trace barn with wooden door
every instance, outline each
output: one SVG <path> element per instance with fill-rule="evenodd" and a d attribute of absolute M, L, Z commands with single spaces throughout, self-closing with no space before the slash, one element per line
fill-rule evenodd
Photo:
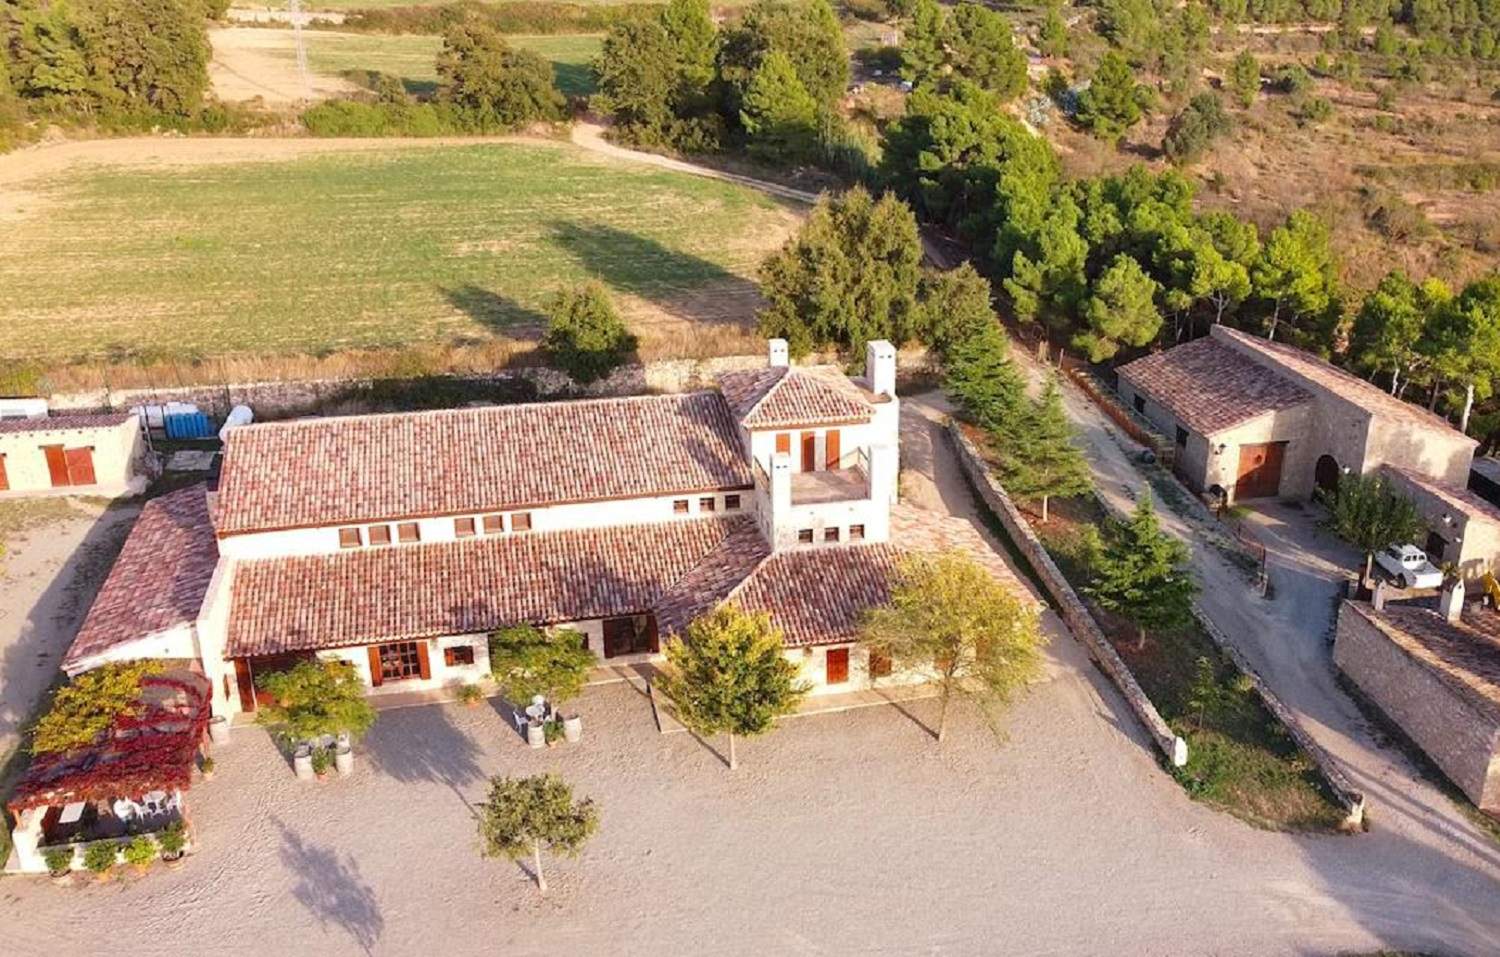
<path fill-rule="evenodd" d="M 0 418 L 0 497 L 15 497 L 42 494 L 81 494 L 113 496 L 140 493 L 146 486 L 145 468 L 147 449 L 136 417 L 127 413 L 57 415 L 32 418 Z"/>
<path fill-rule="evenodd" d="M 1476 442 L 1453 429 L 1445 420 L 1298 349 L 1217 325 L 1207 337 L 1126 364 L 1117 370 L 1123 400 L 1177 443 L 1176 474 L 1194 490 L 1220 496 L 1228 503 L 1271 498 L 1308 498 L 1318 488 L 1332 488 L 1347 471 L 1362 474 L 1386 465 L 1421 475 L 1436 483 L 1464 488 Z"/>

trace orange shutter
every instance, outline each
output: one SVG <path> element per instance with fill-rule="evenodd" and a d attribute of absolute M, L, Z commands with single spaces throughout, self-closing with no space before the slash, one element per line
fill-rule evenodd
<path fill-rule="evenodd" d="M 825 434 L 825 467 L 829 470 L 836 470 L 840 468 L 841 450 L 841 439 L 839 429 L 830 429 Z"/>
<path fill-rule="evenodd" d="M 92 448 L 81 448 L 65 450 L 66 465 L 69 478 L 69 484 L 73 486 L 86 486 L 96 484 L 96 479 L 92 459 Z"/>
<path fill-rule="evenodd" d="M 8 480 L 5 465 L 5 456 L 0 454 L 0 491 L 8 490 Z"/>
<path fill-rule="evenodd" d="M 69 483 L 67 463 L 62 446 L 43 446 L 42 450 L 45 456 L 52 487 L 66 487 Z"/>
<path fill-rule="evenodd" d="M 370 645 L 367 649 L 368 651 L 371 677 L 371 686 L 378 687 L 383 683 L 379 646 L 375 645 Z"/>
<path fill-rule="evenodd" d="M 801 434 L 801 460 L 800 471 L 807 472 L 817 471 L 816 458 L 816 432 L 806 431 Z"/>
<path fill-rule="evenodd" d="M 790 454 L 791 442 L 791 437 L 790 433 L 778 433 L 775 438 L 775 451 L 779 454 Z"/>
<path fill-rule="evenodd" d="M 419 668 L 421 679 L 426 680 L 431 679 L 431 672 L 428 647 L 428 643 L 425 639 L 416 643 L 417 645 Z"/>

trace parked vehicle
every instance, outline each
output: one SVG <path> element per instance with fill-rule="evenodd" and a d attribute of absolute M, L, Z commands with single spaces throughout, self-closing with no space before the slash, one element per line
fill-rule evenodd
<path fill-rule="evenodd" d="M 1376 554 L 1376 564 L 1406 588 L 1440 588 L 1443 582 L 1443 573 L 1429 561 L 1425 553 L 1415 545 L 1406 544 L 1389 546 Z"/>

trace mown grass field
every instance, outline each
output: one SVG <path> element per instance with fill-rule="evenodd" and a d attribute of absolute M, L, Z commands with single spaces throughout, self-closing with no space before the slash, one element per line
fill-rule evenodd
<path fill-rule="evenodd" d="M 508 338 L 535 338 L 545 297 L 563 284 L 596 278 L 612 289 L 624 315 L 642 332 L 642 352 L 671 353 L 656 329 L 711 355 L 715 336 L 743 337 L 757 303 L 752 277 L 760 260 L 795 227 L 796 214 L 751 190 L 697 177 L 607 162 L 566 144 L 501 144 L 422 146 L 300 156 L 279 161 L 161 168 L 83 169 L 33 184 L 29 210 L 0 233 L 0 357 L 54 365 L 80 361 L 180 361 L 226 355 L 321 355 L 351 349 L 483 343 Z"/>
<path fill-rule="evenodd" d="M 393 35 L 311 31 L 304 31 L 310 71 L 340 77 L 363 72 L 383 72 L 402 78 L 409 91 L 419 94 L 431 93 L 436 84 L 435 57 L 441 45 L 441 38 L 433 35 Z M 599 51 L 603 37 L 598 35 L 564 35 L 560 36 L 509 36 L 506 40 L 517 47 L 534 50 L 552 63 L 556 82 L 562 92 L 569 95 L 588 95 L 594 91 L 594 78 L 589 64 Z M 276 55 L 289 61 L 295 61 L 295 50 L 291 34 L 287 32 L 285 48 L 274 51 Z"/>

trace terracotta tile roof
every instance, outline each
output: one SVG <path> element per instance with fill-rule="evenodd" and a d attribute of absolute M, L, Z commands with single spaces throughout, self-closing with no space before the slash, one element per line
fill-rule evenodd
<path fill-rule="evenodd" d="M 218 560 L 218 552 L 203 485 L 195 485 L 153 499 L 145 505 L 63 661 L 65 668 L 124 643 L 196 621 Z"/>
<path fill-rule="evenodd" d="M 748 522 L 728 536 L 653 604 L 660 634 L 679 633 L 695 618 L 717 606 L 757 568 L 770 554 L 769 547 L 754 524 Z"/>
<path fill-rule="evenodd" d="M 1311 401 L 1312 395 L 1291 381 L 1239 352 L 1235 348 L 1209 336 L 1130 362 L 1118 369 L 1119 376 L 1130 381 L 1190 429 L 1206 437 L 1275 410 L 1283 410 Z"/>
<path fill-rule="evenodd" d="M 233 657 L 483 631 L 521 621 L 542 624 L 647 612 L 678 582 L 727 541 L 751 544 L 760 538 L 750 517 L 735 517 L 596 529 L 525 533 L 452 542 L 353 551 L 324 555 L 245 561 L 238 564 L 232 590 L 227 655 Z"/>
<path fill-rule="evenodd" d="M 688 394 L 558 402 L 404 414 L 355 416 L 241 427 L 228 433 L 218 495 L 218 526 L 221 534 L 421 516 L 471 513 L 550 504 L 750 487 L 752 481 L 727 403 L 717 391 Z"/>
<path fill-rule="evenodd" d="M 1476 518 L 1500 526 L 1500 509 L 1466 488 L 1460 488 L 1441 482 L 1414 470 L 1388 465 L 1384 466 L 1414 486 L 1445 503 L 1452 508 L 1466 514 L 1471 520 Z"/>
<path fill-rule="evenodd" d="M 1224 326 L 1215 326 L 1215 335 L 1220 335 L 1305 378 L 1320 387 L 1370 412 L 1427 428 L 1436 428 L 1457 433 L 1447 420 L 1422 408 L 1392 396 L 1386 391 L 1311 354 L 1287 345 Z"/>
<path fill-rule="evenodd" d="M 42 418 L 8 418 L 0 419 L 0 435 L 47 431 L 107 428 L 115 427 L 135 417 L 131 413 L 119 413 L 89 414 L 66 414 L 54 415 Z"/>
<path fill-rule="evenodd" d="M 818 423 L 862 423 L 870 421 L 872 414 L 870 403 L 863 392 L 838 370 L 818 367 L 792 369 L 788 367 L 768 367 L 763 369 L 725 373 L 719 379 L 719 384 L 737 419 L 748 428 L 768 428 Z"/>
<path fill-rule="evenodd" d="M 1382 631 L 1416 660 L 1429 668 L 1445 684 L 1483 713 L 1500 721 L 1500 614 L 1477 603 L 1467 603 L 1459 622 L 1452 624 L 1431 608 L 1412 604 L 1389 604 L 1379 612 L 1365 604 L 1351 606 L 1380 626 Z"/>

